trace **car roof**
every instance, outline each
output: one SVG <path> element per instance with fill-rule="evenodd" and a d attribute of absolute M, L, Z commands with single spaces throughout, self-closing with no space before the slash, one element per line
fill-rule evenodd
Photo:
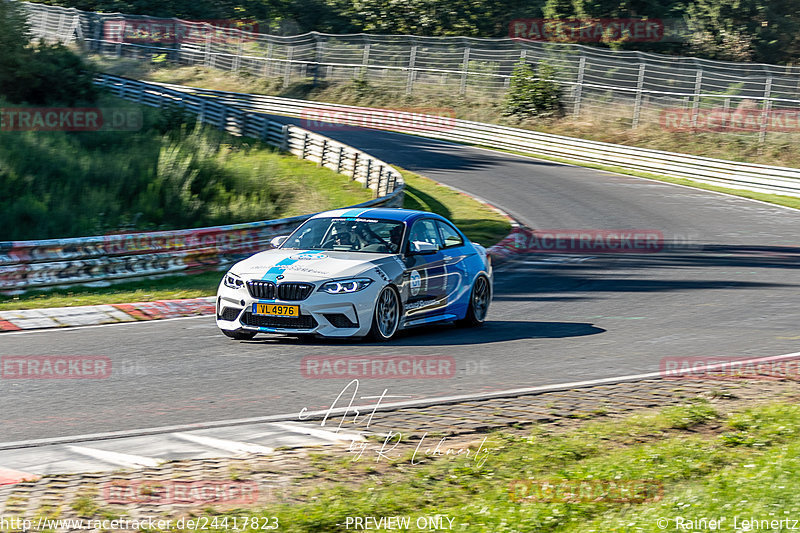
<path fill-rule="evenodd" d="M 345 208 L 318 213 L 312 218 L 337 218 L 341 217 L 350 218 L 371 218 L 401 221 L 409 223 L 421 217 L 430 217 L 447 220 L 437 214 L 424 211 L 394 208 Z"/>

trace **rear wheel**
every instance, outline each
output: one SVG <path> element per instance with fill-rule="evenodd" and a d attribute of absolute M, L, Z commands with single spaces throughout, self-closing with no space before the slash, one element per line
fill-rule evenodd
<path fill-rule="evenodd" d="M 255 332 L 239 331 L 235 331 L 221 330 L 224 335 L 232 339 L 237 340 L 250 340 L 254 338 L 256 334 Z"/>
<path fill-rule="evenodd" d="M 373 322 L 369 337 L 374 340 L 379 341 L 386 341 L 392 338 L 396 332 L 398 328 L 400 320 L 400 303 L 398 294 L 392 286 L 387 286 L 382 290 L 377 299 L 373 318 Z"/>
<path fill-rule="evenodd" d="M 488 279 L 485 276 L 481 275 L 476 278 L 470 297 L 470 301 L 465 318 L 457 322 L 460 326 L 472 327 L 481 326 L 484 322 L 487 314 L 491 296 L 491 292 Z"/>

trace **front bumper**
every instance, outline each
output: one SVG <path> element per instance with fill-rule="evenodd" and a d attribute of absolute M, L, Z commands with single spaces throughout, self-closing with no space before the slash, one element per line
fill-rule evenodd
<path fill-rule="evenodd" d="M 220 329 L 228 331 L 244 331 L 264 333 L 309 334 L 331 337 L 366 336 L 371 328 L 376 298 L 382 287 L 378 282 L 373 282 L 370 286 L 358 292 L 350 294 L 330 294 L 316 291 L 321 283 L 315 284 L 315 289 L 306 299 L 299 301 L 289 301 L 277 299 L 269 300 L 254 298 L 249 294 L 246 286 L 239 289 L 233 289 L 221 283 L 218 290 L 216 307 L 216 323 Z M 255 303 L 272 303 L 286 305 L 298 305 L 300 309 L 300 318 L 274 317 L 252 314 Z"/>

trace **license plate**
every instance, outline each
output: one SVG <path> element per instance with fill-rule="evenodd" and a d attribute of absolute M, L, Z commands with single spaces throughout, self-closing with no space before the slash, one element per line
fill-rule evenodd
<path fill-rule="evenodd" d="M 253 304 L 254 310 L 253 309 L 254 314 L 276 316 L 295 317 L 299 317 L 299 306 L 293 305 L 269 304 L 261 303 Z"/>

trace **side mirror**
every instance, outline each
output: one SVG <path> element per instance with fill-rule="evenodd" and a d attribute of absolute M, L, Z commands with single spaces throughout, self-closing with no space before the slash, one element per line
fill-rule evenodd
<path fill-rule="evenodd" d="M 283 236 L 274 237 L 274 238 L 270 240 L 270 244 L 273 248 L 277 248 L 281 246 L 288 238 L 288 234 Z"/>
<path fill-rule="evenodd" d="M 423 241 L 411 241 L 410 246 L 410 253 L 412 254 L 427 255 L 436 253 L 438 251 L 438 247 L 434 244 Z"/>

